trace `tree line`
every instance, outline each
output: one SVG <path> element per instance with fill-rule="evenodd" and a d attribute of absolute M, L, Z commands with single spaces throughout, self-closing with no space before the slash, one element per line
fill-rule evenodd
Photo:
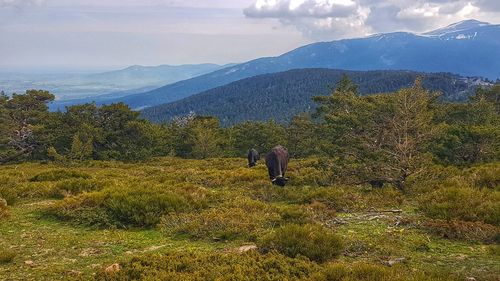
<path fill-rule="evenodd" d="M 419 173 L 432 164 L 465 166 L 500 160 L 500 85 L 478 89 L 468 101 L 460 103 L 446 102 L 439 98 L 440 93 L 426 90 L 418 78 L 412 87 L 402 89 L 390 94 L 361 95 L 357 86 L 345 75 L 337 84 L 331 95 L 314 97 L 318 107 L 313 114 L 298 114 L 287 126 L 273 122 L 247 121 L 226 128 L 221 126 L 218 118 L 193 114 L 175 118 L 169 123 L 157 124 L 141 119 L 138 114 L 123 103 L 100 106 L 91 103 L 69 107 L 63 112 L 49 112 L 47 105 L 55 97 L 47 91 L 29 90 L 24 94 L 0 95 L 0 164 L 24 161 L 51 161 L 68 162 L 92 160 L 106 160 L 139 161 L 158 156 L 176 156 L 185 158 L 244 157 L 250 147 L 264 153 L 278 143 L 287 146 L 292 156 L 297 158 L 316 156 L 321 166 L 335 177 L 352 182 L 379 181 L 392 183 L 402 188 L 407 178 Z"/>
<path fill-rule="evenodd" d="M 423 77 L 423 84 L 426 89 L 434 90 L 442 92 L 440 99 L 447 101 L 460 102 L 466 101 L 474 92 L 478 83 L 484 82 L 478 78 L 467 78 L 448 73 L 423 73 L 408 71 L 380 70 L 374 71 L 351 71 L 327 69 L 296 69 L 290 71 L 261 75 L 244 79 L 219 87 L 173 102 L 145 109 L 141 113 L 141 117 L 158 123 L 170 121 L 174 117 L 188 114 L 192 110 L 201 115 L 217 117 L 223 127 L 229 127 L 245 121 L 264 121 L 272 119 L 281 124 L 288 124 L 294 116 L 303 112 L 314 112 L 317 106 L 312 97 L 319 95 L 328 95 L 331 91 L 333 86 L 346 74 L 358 87 L 358 94 L 365 95 L 394 92 L 402 88 L 411 86 L 419 74 Z"/>

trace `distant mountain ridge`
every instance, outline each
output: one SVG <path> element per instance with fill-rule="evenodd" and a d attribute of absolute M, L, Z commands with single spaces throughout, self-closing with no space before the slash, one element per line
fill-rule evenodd
<path fill-rule="evenodd" d="M 89 101 L 87 98 L 103 95 L 108 95 L 108 98 L 120 98 L 125 95 L 119 94 L 113 97 L 107 94 L 120 92 L 123 93 L 131 91 L 134 93 L 142 93 L 159 87 L 163 85 L 172 83 L 208 73 L 232 65 L 202 64 L 196 65 L 192 65 L 175 65 L 141 66 L 137 65 L 118 70 L 99 73 L 86 74 L 84 73 L 61 73 L 41 74 L 19 73 L 8 73 L 4 72 L 0 73 L 0 91 L 2 90 L 9 94 L 14 93 L 21 93 L 28 89 L 42 89 L 47 90 L 55 94 L 58 100 L 76 100 L 68 103 L 77 103 Z M 103 96 L 96 99 L 102 100 Z M 74 99 L 82 99 L 81 102 Z"/>
<path fill-rule="evenodd" d="M 84 81 L 86 80 L 99 83 L 111 83 L 119 85 L 145 86 L 156 85 L 162 85 L 172 83 L 205 74 L 232 65 L 220 65 L 207 63 L 207 64 L 168 65 L 148 66 L 134 65 L 123 69 L 101 73 L 92 74 L 82 77 Z"/>
<path fill-rule="evenodd" d="M 74 75 L 49 84 L 54 86 L 54 91 L 58 99 L 49 105 L 51 110 L 63 110 L 67 106 L 91 102 L 95 102 L 99 104 L 103 104 L 110 100 L 120 99 L 126 96 L 143 93 L 157 88 L 162 85 L 172 83 L 205 74 L 223 68 L 234 65 L 200 64 L 192 64 L 190 65 L 175 65 L 144 66 L 136 65 L 118 70 L 100 73 L 81 75 Z M 61 99 L 60 96 L 66 92 L 82 91 L 86 86 L 92 89 L 99 89 L 96 93 L 92 94 L 92 92 L 87 94 L 83 93 L 75 98 L 67 97 Z M 58 84 L 65 85 L 73 85 L 68 88 L 57 86 Z M 50 90 L 51 86 L 45 87 Z"/>
<path fill-rule="evenodd" d="M 423 72 L 446 72 L 455 73 L 466 76 L 480 76 L 492 79 L 500 78 L 500 68 L 498 64 L 500 60 L 500 25 L 494 25 L 473 20 L 468 20 L 420 35 L 404 32 L 399 32 L 380 34 L 362 38 L 315 43 L 301 47 L 277 57 L 261 58 L 229 67 L 190 79 L 178 82 L 147 92 L 116 99 L 108 102 L 125 102 L 135 109 L 142 109 L 175 101 L 217 87 L 242 79 L 258 75 L 285 71 L 293 69 L 316 68 L 342 69 L 363 71 L 368 70 L 409 70 Z"/>
<path fill-rule="evenodd" d="M 422 73 L 410 71 L 352 71 L 325 69 L 302 69 L 270 74 L 266 74 L 244 79 L 191 96 L 175 102 L 142 110 L 142 117 L 146 118 L 155 122 L 163 122 L 171 120 L 174 116 L 182 116 L 194 112 L 200 115 L 208 115 L 218 117 L 224 127 L 248 120 L 257 120 L 262 121 L 273 119 L 281 123 L 289 122 L 294 115 L 303 112 L 310 112 L 317 106 L 312 100 L 312 96 L 329 95 L 331 91 L 330 87 L 335 85 L 345 73 L 358 85 L 362 94 L 369 94 L 395 91 L 403 87 L 411 86 L 414 82 L 416 77 L 420 75 L 424 78 L 424 88 L 441 91 L 445 100 L 452 101 L 463 101 L 475 90 L 476 86 L 486 84 L 483 80 L 476 78 L 467 78 L 447 73 Z"/>

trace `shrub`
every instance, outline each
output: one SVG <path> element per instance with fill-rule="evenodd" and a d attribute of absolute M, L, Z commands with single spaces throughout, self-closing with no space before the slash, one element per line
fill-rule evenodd
<path fill-rule="evenodd" d="M 12 262 L 16 255 L 16 253 L 10 250 L 1 250 L 0 248 L 0 264 L 7 264 Z"/>
<path fill-rule="evenodd" d="M 314 261 L 323 262 L 339 256 L 343 248 L 341 239 L 329 230 L 320 226 L 311 224 L 303 225 L 289 224 L 278 229 L 274 232 L 263 237 L 259 242 L 259 248 L 264 252 L 269 252 L 275 250 L 289 257 L 295 257 L 299 255 L 305 256 Z"/>
<path fill-rule="evenodd" d="M 107 196 L 103 206 L 112 214 L 114 219 L 125 225 L 142 226 L 155 226 L 159 222 L 162 215 L 175 211 L 183 211 L 189 209 L 189 204 L 188 200 L 180 195 L 157 186 L 127 186 L 129 187 L 115 188 L 106 191 Z"/>
<path fill-rule="evenodd" d="M 237 239 L 256 240 L 257 236 L 267 229 L 280 222 L 280 217 L 273 208 L 266 204 L 258 201 L 244 198 L 240 198 L 233 201 L 224 203 L 214 208 L 207 209 L 196 213 L 171 213 L 163 217 L 160 225 L 162 230 L 169 234 L 182 235 L 186 235 L 190 238 L 194 239 L 223 240 L 232 240 Z"/>
<path fill-rule="evenodd" d="M 404 201 L 404 195 L 398 190 L 389 186 L 379 189 L 368 189 L 364 187 L 352 186 L 310 187 L 312 186 L 298 187 L 292 187 L 282 188 L 271 186 L 266 186 L 254 190 L 254 196 L 264 201 L 271 202 L 284 202 L 296 204 L 310 204 L 314 202 L 320 202 L 324 204 L 329 208 L 338 211 L 347 211 L 366 210 L 372 208 L 384 208 L 399 207 Z"/>
<path fill-rule="evenodd" d="M 99 192 L 85 193 L 75 197 L 67 197 L 62 201 L 55 204 L 47 210 L 47 214 L 54 216 L 60 219 L 71 221 L 78 224 L 101 227 L 108 227 L 112 226 L 123 227 L 133 226 L 142 227 L 152 227 L 159 223 L 161 217 L 171 212 L 179 212 L 192 210 L 201 208 L 207 205 L 206 198 L 200 194 L 204 193 L 193 190 L 179 189 L 170 189 L 160 186 L 154 185 L 150 186 L 134 184 L 127 186 L 118 185 L 106 188 Z"/>
<path fill-rule="evenodd" d="M 52 171 L 43 172 L 34 176 L 29 180 L 32 182 L 56 181 L 63 180 L 61 179 L 80 178 L 87 179 L 91 178 L 91 175 L 81 172 L 77 171 L 63 170 L 50 170 Z"/>
<path fill-rule="evenodd" d="M 104 182 L 90 179 L 76 178 L 65 180 L 57 183 L 54 187 L 52 191 L 52 196 L 58 198 L 62 198 L 64 197 L 77 195 L 83 192 L 88 192 L 101 190 L 104 186 Z"/>
<path fill-rule="evenodd" d="M 479 222 L 471 222 L 455 220 L 448 221 L 444 220 L 431 220 L 423 222 L 422 226 L 427 232 L 444 238 L 469 241 L 490 242 L 500 242 L 500 228 L 492 225 Z"/>
<path fill-rule="evenodd" d="M 351 209 L 356 203 L 360 196 L 352 189 L 340 187 L 312 187 L 308 186 L 302 187 L 292 187 L 282 188 L 274 186 L 266 186 L 254 191 L 255 197 L 259 198 L 264 201 L 271 202 L 284 202 L 298 204 L 309 204 L 315 202 L 321 202 L 329 207 L 338 211 Z"/>
<path fill-rule="evenodd" d="M 12 177 L 0 177 L 0 198 L 2 198 L 10 205 L 14 204 L 16 202 L 19 195 L 19 190 L 17 182 L 19 181 L 19 180 Z"/>
<path fill-rule="evenodd" d="M 435 166 L 428 167 L 423 173 L 409 179 L 409 185 L 415 190 L 419 191 L 421 194 L 434 191 L 438 187 L 467 187 L 479 189 L 483 189 L 484 188 L 499 191 L 500 185 L 500 165 L 496 163 L 492 163 L 461 170 L 456 167 L 451 166 L 447 167 Z"/>
<path fill-rule="evenodd" d="M 464 280 L 448 273 L 428 272 L 421 271 L 419 272 L 413 272 L 397 267 L 388 268 L 381 265 L 362 263 L 361 262 L 348 264 L 340 263 L 328 264 L 323 270 L 312 275 L 310 279 L 312 281 L 424 281 L 439 280 L 443 281 L 450 280 Z"/>
<path fill-rule="evenodd" d="M 290 205 L 284 206 L 280 208 L 280 214 L 282 219 L 282 223 L 301 224 L 305 224 L 309 223 L 318 222 L 323 225 L 332 226 L 333 224 L 333 220 L 336 216 L 336 211 L 325 204 L 314 200 L 311 204 L 301 205 Z"/>
<path fill-rule="evenodd" d="M 486 164 L 488 165 L 483 165 L 466 170 L 466 175 L 470 182 L 474 187 L 483 188 L 496 189 L 494 190 L 500 191 L 500 164 Z"/>
<path fill-rule="evenodd" d="M 429 194 L 419 197 L 419 203 L 420 207 L 426 215 L 432 218 L 449 220 L 454 219 L 469 221 L 481 221 L 496 225 L 500 224 L 500 192 L 463 187 L 456 188 L 454 187 L 441 188 Z"/>
<path fill-rule="evenodd" d="M 440 185 L 447 180 L 451 178 L 461 174 L 461 172 L 458 168 L 453 166 L 449 166 L 445 167 L 436 165 L 431 165 L 424 170 L 420 173 L 410 176 L 407 181 L 407 185 L 411 190 L 421 194 L 434 191 L 438 185 Z"/>
<path fill-rule="evenodd" d="M 104 204 L 106 198 L 106 194 L 99 192 L 94 192 L 92 193 L 85 193 L 76 197 L 68 197 L 61 201 L 57 202 L 46 210 L 46 214 L 62 220 L 69 221 L 75 224 L 79 224 L 93 227 L 106 228 L 117 226 L 117 225 L 122 226 L 122 224 L 114 219 L 109 211 L 105 209 Z"/>
<path fill-rule="evenodd" d="M 328 263 L 321 265 L 311 261 L 304 257 L 292 258 L 273 252 L 266 254 L 260 254 L 254 250 L 242 254 L 231 252 L 222 253 L 188 252 L 174 252 L 163 254 L 151 254 L 134 257 L 122 264 L 121 270 L 113 272 L 107 272 L 102 268 L 93 278 L 98 281 L 137 280 L 218 280 L 222 281 L 237 280 L 245 281 L 262 280 L 272 281 L 285 280 L 332 281 L 429 281 L 433 280 L 450 281 L 464 280 L 464 278 L 457 278 L 448 273 L 430 273 L 421 271 L 415 272 L 397 266 L 389 268 L 381 265 L 362 263 Z"/>
<path fill-rule="evenodd" d="M 133 258 L 124 264 L 121 270 L 116 272 L 106 272 L 102 270 L 96 274 L 95 280 L 111 281 L 118 280 L 220 280 L 239 280 L 243 281 L 264 280 L 274 281 L 285 280 L 303 280 L 313 272 L 321 270 L 318 265 L 303 258 L 291 258 L 275 253 L 261 255 L 255 251 L 250 251 L 245 253 L 206 253 L 194 252 L 170 253 L 162 255 L 146 255 Z"/>
<path fill-rule="evenodd" d="M 390 274 L 389 269 L 383 267 L 378 265 L 366 264 L 355 264 L 348 266 L 344 264 L 331 264 L 324 269 L 320 274 L 318 274 L 311 279 L 316 280 L 326 280 L 330 281 L 353 280 L 361 281 L 365 280 L 368 281 L 387 280 Z"/>

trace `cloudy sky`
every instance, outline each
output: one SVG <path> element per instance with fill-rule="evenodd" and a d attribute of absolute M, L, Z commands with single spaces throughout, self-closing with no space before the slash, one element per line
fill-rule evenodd
<path fill-rule="evenodd" d="M 462 20 L 471 18 L 494 23 L 500 23 L 500 0 L 0 0 L 0 70 L 16 70 L 107 69 L 139 64 L 143 65 L 176 64 L 211 62 L 220 64 L 243 61 L 264 56 L 274 56 L 308 43 L 363 36 L 375 33 L 398 31 L 424 32 Z"/>

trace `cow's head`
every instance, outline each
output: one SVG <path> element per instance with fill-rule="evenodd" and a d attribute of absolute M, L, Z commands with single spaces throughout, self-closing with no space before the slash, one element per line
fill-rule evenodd
<path fill-rule="evenodd" d="M 273 185 L 277 185 L 283 187 L 285 186 L 288 180 L 288 178 L 282 177 L 278 177 L 274 179 L 273 178 L 272 183 Z"/>

